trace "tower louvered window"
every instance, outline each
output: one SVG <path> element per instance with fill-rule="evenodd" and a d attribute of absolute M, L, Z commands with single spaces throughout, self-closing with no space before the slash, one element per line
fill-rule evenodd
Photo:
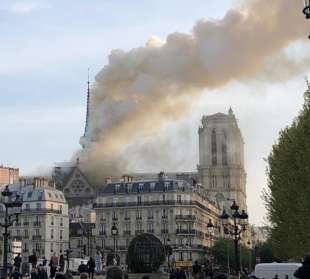
<path fill-rule="evenodd" d="M 228 164 L 227 159 L 227 136 L 225 131 L 223 132 L 222 147 L 222 165 L 226 165 Z"/>
<path fill-rule="evenodd" d="M 212 130 L 211 141 L 211 147 L 212 161 L 212 165 L 217 165 L 217 150 L 216 137 L 216 133 L 215 129 Z"/>

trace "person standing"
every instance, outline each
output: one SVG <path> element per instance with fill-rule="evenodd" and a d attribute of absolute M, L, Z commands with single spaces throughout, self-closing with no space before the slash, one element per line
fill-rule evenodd
<path fill-rule="evenodd" d="M 198 276 L 201 272 L 201 267 L 198 263 L 198 261 L 195 261 L 194 266 L 193 264 L 192 270 L 193 276 L 195 279 L 199 277 Z"/>
<path fill-rule="evenodd" d="M 300 279 L 306 279 L 310 278 L 310 253 L 306 253 L 303 260 L 302 265 L 302 266 L 298 268 L 294 274 L 294 276 Z"/>
<path fill-rule="evenodd" d="M 60 272 L 64 272 L 65 266 L 65 260 L 63 254 L 61 254 L 59 258 L 59 260 Z"/>
<path fill-rule="evenodd" d="M 19 272 L 20 271 L 21 263 L 22 261 L 20 253 L 14 258 L 14 262 L 15 270 L 16 268 Z"/>
<path fill-rule="evenodd" d="M 99 273 L 100 273 L 102 268 L 101 269 L 102 258 L 99 252 L 100 251 L 98 251 L 95 258 L 96 268 L 96 272 Z"/>
<path fill-rule="evenodd" d="M 91 256 L 87 264 L 88 270 L 89 279 L 94 279 L 94 274 L 96 265 L 94 260 Z"/>
<path fill-rule="evenodd" d="M 54 253 L 50 260 L 49 267 L 50 265 L 50 278 L 54 278 L 55 277 L 58 265 L 58 259 L 56 255 L 56 253 Z"/>

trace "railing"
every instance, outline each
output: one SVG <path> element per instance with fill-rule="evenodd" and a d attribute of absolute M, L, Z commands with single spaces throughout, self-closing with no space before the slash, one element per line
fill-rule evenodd
<path fill-rule="evenodd" d="M 40 235 L 35 235 L 31 237 L 33 238 L 31 239 L 36 240 L 41 240 L 42 236 Z"/>
<path fill-rule="evenodd" d="M 192 215 L 176 215 L 175 218 L 177 220 L 196 220 L 196 216 Z"/>
<path fill-rule="evenodd" d="M 20 236 L 17 235 L 10 237 L 15 240 L 21 241 L 22 240 L 22 236 L 18 235 Z"/>
<path fill-rule="evenodd" d="M 154 233 L 154 229 L 148 229 L 147 232 L 150 233 Z"/>
<path fill-rule="evenodd" d="M 166 216 L 162 216 L 162 219 L 168 219 L 168 216 L 164 215 Z"/>
<path fill-rule="evenodd" d="M 99 235 L 101 236 L 105 236 L 106 235 L 106 231 L 99 231 Z"/>
<path fill-rule="evenodd" d="M 25 235 L 24 234 L 23 239 L 29 239 L 29 236 L 27 235 Z"/>
<path fill-rule="evenodd" d="M 34 212 L 37 213 L 51 213 L 60 214 L 63 212 L 60 210 L 48 208 L 24 208 L 23 210 L 22 208 L 22 213 Z"/>
<path fill-rule="evenodd" d="M 118 221 L 118 218 L 116 217 L 112 217 L 112 221 Z"/>
<path fill-rule="evenodd" d="M 130 217 L 124 217 L 125 222 L 126 221 L 130 221 Z"/>
<path fill-rule="evenodd" d="M 192 235 L 196 233 L 196 231 L 195 230 L 187 229 L 177 229 L 176 232 L 176 234 L 191 234 Z"/>
<path fill-rule="evenodd" d="M 34 221 L 33 226 L 41 226 L 41 222 L 35 222 Z"/>
<path fill-rule="evenodd" d="M 168 229 L 162 229 L 161 232 L 163 234 L 168 234 Z"/>
<path fill-rule="evenodd" d="M 23 223 L 24 226 L 28 226 L 29 224 L 29 222 L 23 222 Z"/>
<path fill-rule="evenodd" d="M 137 215 L 136 220 L 142 220 L 142 216 L 138 216 Z"/>
<path fill-rule="evenodd" d="M 147 216 L 148 220 L 153 220 L 154 218 L 154 216 L 148 216 L 148 218 Z"/>
<path fill-rule="evenodd" d="M 130 230 L 128 231 L 124 231 L 124 235 L 131 235 L 131 231 Z"/>
<path fill-rule="evenodd" d="M 167 200 L 163 201 L 144 201 L 140 204 L 137 202 L 127 202 L 107 203 L 95 203 L 93 204 L 93 208 L 102 208 L 129 207 L 148 206 L 154 206 L 159 205 L 157 206 L 166 205 L 190 205 L 197 206 L 207 211 L 207 212 L 214 213 L 212 210 L 204 205 L 197 201 L 184 201 L 170 200 Z"/>
<path fill-rule="evenodd" d="M 21 223 L 19 222 L 15 222 L 15 226 L 21 226 Z"/>
<path fill-rule="evenodd" d="M 135 234 L 140 234 L 144 233 L 144 230 L 135 230 Z"/>

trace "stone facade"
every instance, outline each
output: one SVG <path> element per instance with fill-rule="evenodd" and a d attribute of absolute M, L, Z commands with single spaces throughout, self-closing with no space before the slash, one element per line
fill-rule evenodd
<path fill-rule="evenodd" d="M 228 114 L 219 113 L 208 116 L 203 116 L 202 120 L 202 124 L 199 130 L 199 163 L 198 168 L 199 178 L 202 185 L 207 191 L 209 196 L 218 201 L 220 205 L 228 210 L 234 199 L 241 209 L 247 210 L 246 201 L 246 173 L 244 169 L 244 144 L 242 136 L 235 117 L 231 109 Z"/>
<path fill-rule="evenodd" d="M 101 192 L 94 207 L 96 211 L 96 225 L 97 247 L 106 253 L 113 250 L 114 240 L 111 234 L 111 228 L 114 223 L 119 232 L 116 238 L 117 251 L 121 257 L 121 263 L 124 264 L 129 243 L 134 236 L 144 232 L 151 233 L 160 239 L 164 245 L 169 244 L 173 249 L 173 256 L 170 258 L 179 266 L 190 263 L 197 259 L 203 261 L 207 250 L 218 237 L 219 231 L 219 215 L 220 211 L 216 204 L 209 201 L 203 189 L 197 184 L 194 185 L 182 180 L 168 179 L 161 174 L 157 180 L 146 180 L 134 181 L 125 178 L 121 182 L 109 183 Z M 211 219 L 216 229 L 214 234 L 211 236 L 207 230 L 207 223 Z"/>

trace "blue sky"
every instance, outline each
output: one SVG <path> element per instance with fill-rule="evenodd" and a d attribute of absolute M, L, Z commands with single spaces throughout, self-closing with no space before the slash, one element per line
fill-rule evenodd
<path fill-rule="evenodd" d="M 112 0 L 24 0 L 1 0 L 0 5 L 0 140 L 0 164 L 20 167 L 22 174 L 32 174 L 52 166 L 54 162 L 67 161 L 79 147 L 78 141 L 83 132 L 84 126 L 86 96 L 87 68 L 91 68 L 91 80 L 106 63 L 110 50 L 118 48 L 126 50 L 143 45 L 153 34 L 165 40 L 167 34 L 175 31 L 189 32 L 196 21 L 203 18 L 221 18 L 236 1 L 230 0 L 132 0 L 128 1 Z M 221 89 L 204 94 L 197 102 L 191 117 L 174 125 L 176 130 L 181 126 L 190 133 L 190 141 L 185 143 L 189 151 L 183 167 L 187 170 L 194 170 L 198 159 L 197 128 L 202 115 L 220 111 L 225 112 L 232 106 L 238 119 L 245 141 L 245 153 L 248 177 L 249 211 L 257 213 L 252 220 L 260 225 L 263 221 L 264 210 L 262 202 L 257 202 L 266 183 L 264 158 L 267 157 L 272 145 L 276 140 L 280 129 L 289 124 L 301 108 L 302 96 L 305 86 L 303 79 L 305 72 L 284 83 L 266 84 L 255 82 L 235 82 Z"/>

